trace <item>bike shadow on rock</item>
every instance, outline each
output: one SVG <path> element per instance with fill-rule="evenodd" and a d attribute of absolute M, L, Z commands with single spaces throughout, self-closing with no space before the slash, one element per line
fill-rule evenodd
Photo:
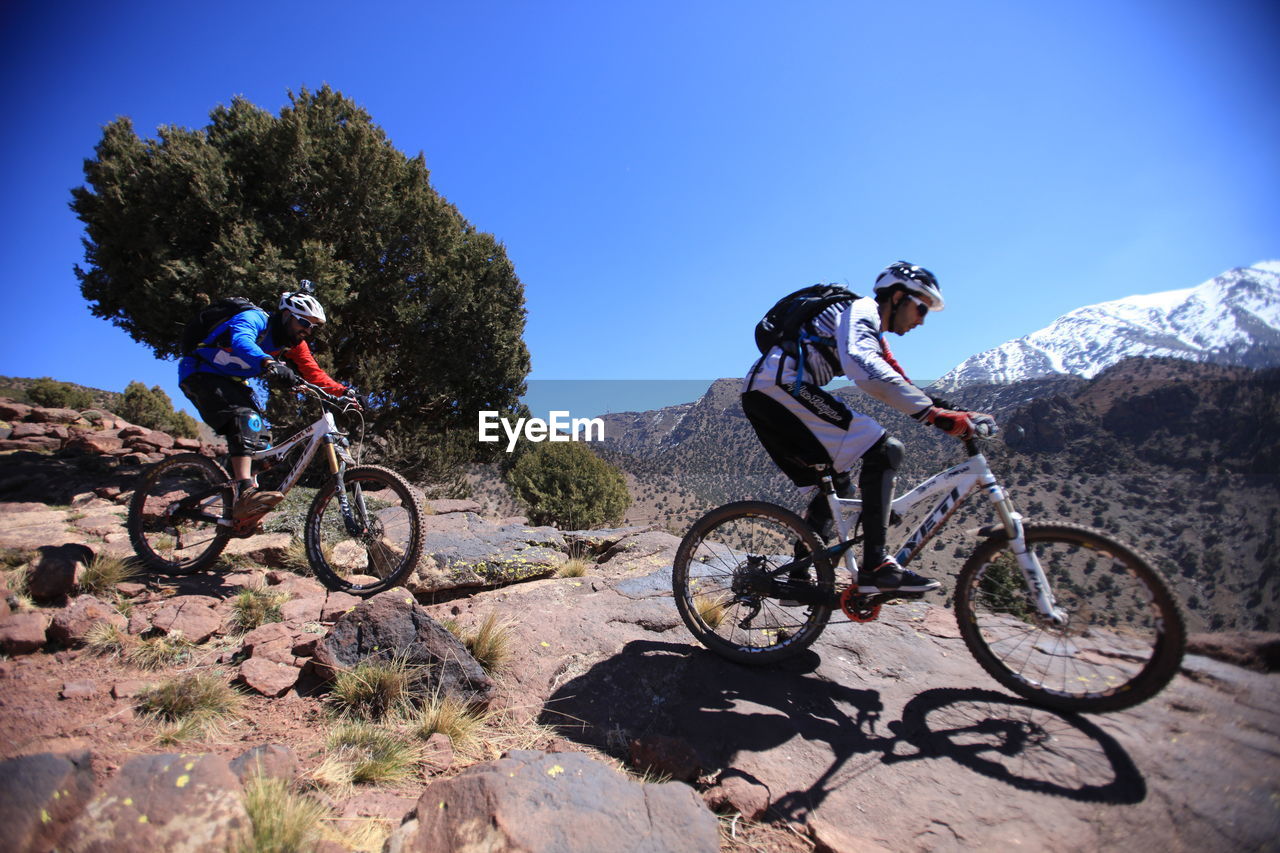
<path fill-rule="evenodd" d="M 731 663 L 699 647 L 644 639 L 628 643 L 617 654 L 557 684 L 539 719 L 570 739 L 625 758 L 632 740 L 656 735 L 676 737 L 693 747 L 705 776 L 747 764 L 759 769 L 769 763 L 750 756 L 780 749 L 794 739 L 821 746 L 803 747 L 799 763 L 790 747 L 789 778 L 762 779 L 775 793 L 774 811 L 793 819 L 813 810 L 838 789 L 875 768 L 941 757 L 1019 790 L 1102 804 L 1132 804 L 1146 799 L 1146 781 L 1122 746 L 1102 729 L 1082 717 L 1049 711 L 1008 695 L 985 689 L 933 688 L 912 697 L 897 720 L 883 720 L 884 704 L 879 691 L 842 685 L 816 674 L 819 656 L 810 650 L 774 667 L 753 667 Z M 831 756 L 826 769 L 813 761 L 818 755 Z M 779 785 L 791 789 L 779 796 Z"/>

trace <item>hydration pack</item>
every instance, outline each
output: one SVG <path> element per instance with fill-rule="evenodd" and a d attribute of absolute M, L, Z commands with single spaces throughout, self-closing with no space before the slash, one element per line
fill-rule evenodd
<path fill-rule="evenodd" d="M 190 355 L 206 341 L 215 328 L 237 314 L 250 310 L 261 310 L 256 304 L 242 297 L 225 297 L 216 300 L 198 312 L 185 326 L 181 340 L 181 350 L 183 355 Z"/>
<path fill-rule="evenodd" d="M 834 340 L 816 335 L 805 328 L 811 321 L 832 305 L 854 302 L 858 296 L 842 286 L 830 284 L 816 284 L 796 291 L 782 298 L 768 311 L 755 327 L 755 342 L 762 355 L 767 353 L 774 347 L 779 347 L 789 356 L 803 362 L 801 352 L 805 342 L 814 342 L 829 347 L 836 345 Z"/>

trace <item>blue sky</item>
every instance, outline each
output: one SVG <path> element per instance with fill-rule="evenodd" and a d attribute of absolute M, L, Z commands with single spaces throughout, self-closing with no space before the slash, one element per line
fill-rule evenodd
<path fill-rule="evenodd" d="M 743 375 L 754 355 L 750 329 L 781 293 L 823 279 L 867 290 L 877 271 L 900 257 L 930 267 L 941 279 L 949 308 L 894 345 L 900 360 L 917 379 L 935 378 L 967 356 L 1045 326 L 1072 308 L 1123 296 L 1193 286 L 1229 268 L 1280 256 L 1280 29 L 1275 3 L 1128 0 L 1055 2 L 530 2 L 129 2 L 6 0 L 0 7 L 0 76 L 11 125 L 0 141 L 4 191 L 0 198 L 0 374 L 53 377 L 117 391 L 133 379 L 163 386 L 180 405 L 173 368 L 88 311 L 71 269 L 82 260 L 81 228 L 67 204 L 105 123 L 123 114 L 147 137 L 162 123 L 202 128 L 211 109 L 239 94 L 275 113 L 292 90 L 329 84 L 363 105 L 404 153 L 424 152 L 434 185 L 475 225 L 503 240 L 526 289 L 533 380 L 677 380 Z"/>

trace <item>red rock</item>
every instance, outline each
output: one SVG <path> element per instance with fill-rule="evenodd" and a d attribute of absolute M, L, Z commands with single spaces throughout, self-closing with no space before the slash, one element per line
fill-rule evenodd
<path fill-rule="evenodd" d="M 128 620 L 113 608 L 91 595 L 81 595 L 76 598 L 66 607 L 55 614 L 47 630 L 47 639 L 69 645 L 82 645 L 90 629 L 100 622 L 107 622 L 115 625 L 123 631 L 127 628 Z"/>
<path fill-rule="evenodd" d="M 0 420 L 4 420 L 12 422 L 25 420 L 30 414 L 32 410 L 31 406 L 17 402 L 7 398 L 0 399 Z"/>
<path fill-rule="evenodd" d="M 110 436 L 105 434 L 81 434 L 67 441 L 66 450 L 73 452 L 101 454 L 110 454 L 120 451 L 123 447 L 123 441 L 117 437 Z"/>
<path fill-rule="evenodd" d="M 103 693 L 103 686 L 98 682 L 91 680 L 79 680 L 65 683 L 59 695 L 63 699 L 91 698 Z"/>
<path fill-rule="evenodd" d="M 111 695 L 117 699 L 123 699 L 136 697 L 144 690 L 151 686 L 151 682 L 138 679 L 132 679 L 116 682 L 111 689 Z"/>
<path fill-rule="evenodd" d="M 764 816 L 771 804 L 771 800 L 768 787 L 735 771 L 729 771 L 722 775 L 718 783 L 703 794 L 703 799 L 708 807 L 716 811 L 730 810 L 739 813 L 748 821 L 756 821 Z"/>
<path fill-rule="evenodd" d="M 28 591 L 34 601 L 41 602 L 60 601 L 75 590 L 87 565 L 93 558 L 93 551 L 81 544 L 70 543 L 58 546 L 44 546 L 39 549 L 40 555 L 28 576 Z"/>
<path fill-rule="evenodd" d="M 172 599 L 151 617 L 151 626 L 167 634 L 180 634 L 192 643 L 199 644 L 204 642 L 220 629 L 223 620 L 207 602 L 211 600 L 201 596 L 179 596 Z"/>
<path fill-rule="evenodd" d="M 297 683 L 301 668 L 260 657 L 252 657 L 242 663 L 239 669 L 239 677 L 242 682 L 260 694 L 273 698 L 282 696 Z"/>
<path fill-rule="evenodd" d="M 298 758 L 289 746 L 278 744 L 264 744 L 245 751 L 230 762 L 230 769 L 244 782 L 255 776 L 259 776 L 291 782 L 297 777 L 299 766 Z"/>
<path fill-rule="evenodd" d="M 641 770 L 646 770 L 670 777 L 677 780 L 689 782 L 695 780 L 702 772 L 702 764 L 695 750 L 689 742 L 680 738 L 663 735 L 651 735 L 632 741 L 630 748 L 630 758 L 632 765 Z"/>
<path fill-rule="evenodd" d="M 80 412 L 74 409 L 60 408 L 52 408 L 34 407 L 27 417 L 28 421 L 47 423 L 72 424 L 82 420 Z"/>
<path fill-rule="evenodd" d="M 55 437 L 40 436 L 21 439 L 0 439 L 0 451 L 38 451 L 55 450 L 62 446 L 62 440 Z"/>
<path fill-rule="evenodd" d="M 11 613 L 0 622 L 0 649 L 9 655 L 28 654 L 39 650 L 45 645 L 48 617 L 42 612 Z"/>

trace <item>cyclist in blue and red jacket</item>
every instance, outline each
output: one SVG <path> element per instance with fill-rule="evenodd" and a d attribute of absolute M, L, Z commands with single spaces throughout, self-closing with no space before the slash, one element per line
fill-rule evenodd
<path fill-rule="evenodd" d="M 259 489 L 252 473 L 251 454 L 267 447 L 264 412 L 247 380 L 261 376 L 291 386 L 299 384 L 299 377 L 337 396 L 355 396 L 353 390 L 333 379 L 318 365 L 306 340 L 327 321 L 324 309 L 310 292 L 283 293 L 277 310 L 273 314 L 254 308 L 236 314 L 214 327 L 198 347 L 179 361 L 179 387 L 198 409 L 203 420 L 228 442 L 231 473 L 236 485 L 232 517 L 241 518 L 267 511 L 284 499 L 280 492 Z"/>

